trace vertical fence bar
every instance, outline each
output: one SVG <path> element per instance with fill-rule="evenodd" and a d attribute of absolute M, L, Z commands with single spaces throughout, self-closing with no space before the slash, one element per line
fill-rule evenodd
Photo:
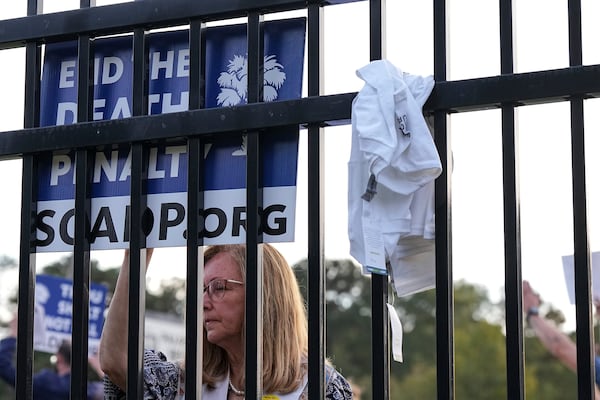
<path fill-rule="evenodd" d="M 75 171 L 76 177 L 74 231 L 73 280 L 72 326 L 71 381 L 71 398 L 82 399 L 87 398 L 89 309 L 90 267 L 90 245 L 88 231 L 89 227 L 91 203 L 90 196 L 90 182 L 88 178 L 92 163 L 90 151 L 80 148 L 76 153 L 76 167 Z M 83 102 L 78 105 L 85 105 Z"/>
<path fill-rule="evenodd" d="M 262 391 L 262 272 L 262 236 L 259 226 L 259 209 L 262 205 L 262 192 L 259 131 L 247 132 L 246 194 L 247 216 L 246 247 L 247 264 L 246 289 L 246 362 L 245 368 L 246 384 L 246 398 L 253 399 L 259 399 Z M 264 38 L 262 23 L 263 16 L 257 12 L 250 12 L 248 16 L 247 40 L 248 46 L 248 104 L 263 101 Z"/>
<path fill-rule="evenodd" d="M 582 41 L 581 0 L 568 0 L 569 32 L 569 54 L 570 66 L 578 66 L 582 65 Z"/>
<path fill-rule="evenodd" d="M 15 398 L 25 400 L 31 400 L 33 395 L 32 384 L 33 358 L 33 321 L 36 265 L 34 220 L 32 216 L 37 214 L 37 166 L 35 155 L 28 154 L 23 156 L 22 163 L 22 205 L 20 223 L 20 235 L 18 293 L 18 330 L 15 385 Z M 24 128 L 31 128 L 39 126 L 40 99 L 41 49 L 37 42 L 28 42 L 25 46 L 26 55 L 25 70 L 25 83 Z M 27 16 L 36 15 L 42 11 L 42 0 L 27 0 Z"/>
<path fill-rule="evenodd" d="M 593 358 L 595 354 L 593 341 L 591 307 L 591 271 L 589 241 L 587 226 L 587 210 L 586 187 L 585 157 L 584 109 L 583 96 L 571 97 L 570 105 L 573 202 L 574 254 L 574 263 L 576 314 L 578 398 L 587 399 L 594 399 L 595 387 L 595 365 Z M 581 0 L 568 0 L 569 28 L 569 58 L 571 67 L 582 65 L 582 38 L 581 15 Z"/>
<path fill-rule="evenodd" d="M 587 208 L 585 174 L 585 156 L 583 114 L 583 98 L 571 99 L 572 167 L 573 197 L 573 207 L 575 278 L 576 319 L 578 388 L 579 398 L 585 399 L 594 397 L 595 374 L 593 358 L 595 353 L 593 342 L 592 328 L 590 255 L 587 228 Z"/>
<path fill-rule="evenodd" d="M 145 151 L 142 143 L 133 143 L 131 150 L 132 157 L 131 168 L 130 221 L 130 252 L 129 259 L 130 277 L 129 286 L 128 335 L 127 398 L 138 399 L 143 397 L 143 376 L 142 372 L 144 337 L 145 283 L 146 253 L 145 249 L 144 212 L 146 205 L 146 200 L 143 188 L 145 179 Z M 146 33 L 142 28 L 134 29 L 133 40 L 133 95 L 132 107 L 134 116 L 147 115 L 147 100 L 146 83 L 148 56 L 146 38 Z"/>
<path fill-rule="evenodd" d="M 308 289 L 308 365 L 308 398 L 315 399 L 323 398 L 325 391 L 324 377 L 325 362 L 326 313 L 324 252 L 323 183 L 324 133 L 319 124 L 309 124 L 308 129 L 308 166 L 308 216 L 308 277 L 307 281 Z M 320 2 L 311 2 L 308 7 L 308 96 L 320 96 L 322 87 L 323 53 L 323 8 Z"/>
<path fill-rule="evenodd" d="M 33 340 L 33 324 L 36 260 L 34 243 L 32 235 L 33 227 L 32 215 L 36 214 L 36 189 L 37 165 L 33 155 L 27 155 L 23 157 L 22 176 L 22 200 L 20 246 L 18 304 L 18 329 L 16 368 L 16 379 L 15 394 L 17 399 L 32 400 Z"/>
<path fill-rule="evenodd" d="M 189 110 L 201 109 L 205 107 L 205 99 L 206 55 L 204 33 L 205 23 L 200 20 L 193 20 L 190 24 L 190 33 L 189 37 L 190 49 L 190 71 L 189 84 L 190 88 L 189 101 Z"/>
<path fill-rule="evenodd" d="M 71 398 L 87 399 L 88 363 L 89 300 L 90 276 L 90 244 L 88 231 L 91 218 L 91 208 L 89 170 L 92 164 L 91 151 L 79 148 L 76 152 L 76 165 L 75 172 L 76 178 L 75 197 L 73 268 L 72 338 L 71 369 Z M 77 122 L 87 122 L 91 114 L 93 99 L 93 87 L 92 83 L 93 69 L 90 35 L 83 34 L 78 37 L 78 75 L 77 98 Z M 81 0 L 80 7 L 85 8 L 92 6 L 89 0 Z"/>
<path fill-rule="evenodd" d="M 132 145 L 131 154 L 131 188 L 130 225 L 129 286 L 128 349 L 127 384 L 127 398 L 136 399 L 143 398 L 143 376 L 142 372 L 144 337 L 145 283 L 146 258 L 144 224 L 144 212 L 146 201 L 143 188 L 144 182 L 145 159 L 144 148 L 142 144 L 137 143 Z"/>
<path fill-rule="evenodd" d="M 187 253 L 186 300 L 185 369 L 186 376 L 185 383 L 186 398 L 192 400 L 199 399 L 201 395 L 202 369 L 202 341 L 203 327 L 203 296 L 198 284 L 203 285 L 203 260 L 199 256 L 199 247 L 202 243 L 198 234 L 201 230 L 197 210 L 203 209 L 202 173 L 202 147 L 200 139 L 196 137 L 188 139 L 188 190 Z"/>
<path fill-rule="evenodd" d="M 23 156 L 21 225 L 20 246 L 19 275 L 18 310 L 18 328 L 15 395 L 17 399 L 32 400 L 33 337 L 33 326 L 35 279 L 36 262 L 34 242 L 32 237 L 33 223 L 31 216 L 36 213 L 36 180 L 37 172 L 35 160 L 33 155 Z"/>
<path fill-rule="evenodd" d="M 438 400 L 449 400 L 454 399 L 454 350 L 453 293 L 451 223 L 451 142 L 447 124 L 446 110 L 436 110 L 434 114 L 434 138 L 443 168 L 442 174 L 435 180 L 435 200 L 436 276 L 436 304 L 437 386 Z M 436 82 L 446 81 L 447 48 L 446 43 L 447 26 L 446 19 L 446 0 L 434 0 L 434 78 Z"/>
<path fill-rule="evenodd" d="M 371 335 L 372 347 L 372 383 L 373 399 L 389 399 L 389 373 L 390 369 L 389 350 L 389 318 L 386 304 L 388 299 L 388 276 L 372 273 L 371 283 L 372 289 L 372 331 Z M 370 61 L 381 59 L 385 57 L 385 6 L 386 0 L 370 0 Z"/>
<path fill-rule="evenodd" d="M 203 258 L 199 252 L 199 247 L 204 243 L 198 233 L 204 230 L 203 219 L 199 218 L 199 211 L 204 209 L 203 183 L 204 171 L 203 145 L 199 137 L 190 137 L 188 141 L 188 181 L 187 205 L 188 209 L 187 226 L 187 256 L 186 299 L 185 370 L 186 375 L 185 384 L 185 392 L 188 399 L 193 400 L 201 398 L 202 366 L 202 342 L 198 339 L 203 337 L 203 294 L 199 289 L 203 283 Z M 190 78 L 189 83 L 190 101 L 189 110 L 204 108 L 205 76 L 205 48 L 203 44 L 203 34 L 204 22 L 194 19 L 190 24 L 189 44 L 190 48 Z"/>
<path fill-rule="evenodd" d="M 502 104 L 502 111 L 503 180 L 504 208 L 505 295 L 505 303 L 507 382 L 507 394 L 509 399 L 524 399 L 523 331 L 522 302 L 522 285 L 521 262 L 519 192 L 518 143 L 515 126 L 515 110 L 513 104 Z M 514 62 L 513 51 L 513 17 L 512 0 L 500 0 L 500 34 L 501 74 L 512 74 Z"/>

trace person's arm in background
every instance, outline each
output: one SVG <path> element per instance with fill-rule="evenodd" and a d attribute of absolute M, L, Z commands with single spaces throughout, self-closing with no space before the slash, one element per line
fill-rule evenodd
<path fill-rule="evenodd" d="M 16 379 L 16 369 L 14 363 L 14 356 L 16 351 L 17 333 L 17 316 L 15 314 L 9 325 L 10 331 L 10 335 L 0 341 L 0 378 L 7 383 L 14 387 Z"/>
<path fill-rule="evenodd" d="M 527 321 L 545 348 L 553 355 L 566 365 L 570 369 L 575 372 L 577 371 L 577 349 L 574 341 L 557 327 L 553 322 L 546 319 L 539 315 L 539 308 L 541 301 L 539 295 L 533 291 L 528 281 L 523 281 L 523 309 L 527 317 Z M 595 392 L 595 398 L 600 400 L 600 391 L 598 387 L 598 379 L 599 375 L 598 367 L 600 363 L 599 357 L 595 356 L 596 379 Z M 597 312 L 600 310 L 597 304 Z"/>
<path fill-rule="evenodd" d="M 576 372 L 577 366 L 577 349 L 575 343 L 551 321 L 544 318 L 537 313 L 541 302 L 538 294 L 533 291 L 528 281 L 523 281 L 523 309 L 527 316 L 527 321 L 545 348 L 573 371 Z"/>
<path fill-rule="evenodd" d="M 111 301 L 101 337 L 99 351 L 99 359 L 101 368 L 111 381 L 123 390 L 126 390 L 127 366 L 128 340 L 128 313 L 129 303 L 128 299 L 129 281 L 129 251 L 126 250 L 124 256 L 123 263 L 118 276 L 114 294 Z M 150 260 L 153 249 L 146 249 L 146 268 Z"/>

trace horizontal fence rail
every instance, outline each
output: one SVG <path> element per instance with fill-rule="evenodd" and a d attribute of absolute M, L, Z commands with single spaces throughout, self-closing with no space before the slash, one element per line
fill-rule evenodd
<path fill-rule="evenodd" d="M 307 97 L 302 99 L 250 104 L 223 108 L 203 109 L 147 116 L 138 116 L 124 119 L 76 123 L 71 125 L 42 127 L 0 132 L 0 159 L 33 152 L 124 143 L 141 140 L 173 139 L 188 136 L 225 133 L 265 129 L 297 124 L 302 125 L 315 124 L 330 125 L 349 124 L 351 105 L 356 93 L 343 93 L 331 95 Z M 527 73 L 456 81 L 438 81 L 424 108 L 425 112 L 441 111 L 452 112 L 477 111 L 501 107 L 503 103 L 517 106 L 543 104 L 559 101 L 566 101 L 573 97 L 593 98 L 600 97 L 600 65 L 593 65 Z"/>
<path fill-rule="evenodd" d="M 129 32 L 134 28 L 143 27 L 147 29 L 161 28 L 187 24 L 194 19 L 201 19 L 205 21 L 213 21 L 247 16 L 249 11 L 258 11 L 268 13 L 306 9 L 307 0 L 224 0 L 216 2 L 206 1 L 191 2 L 187 0 L 144 0 L 133 2 L 79 9 L 54 13 L 36 15 L 0 21 L 0 49 L 20 47 L 27 42 L 33 41 L 45 43 L 73 39 L 84 33 L 96 36 Z M 333 0 L 320 2 L 323 6 L 354 2 L 363 0 Z"/>

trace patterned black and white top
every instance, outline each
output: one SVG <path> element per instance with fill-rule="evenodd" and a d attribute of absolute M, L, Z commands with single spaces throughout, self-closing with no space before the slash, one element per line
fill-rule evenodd
<path fill-rule="evenodd" d="M 168 361 L 163 353 L 145 349 L 143 365 L 144 386 L 143 400 L 184 400 L 184 391 L 183 372 L 178 363 Z M 351 400 L 353 397 L 352 390 L 347 380 L 332 367 L 328 365 L 326 367 L 326 394 L 325 399 L 330 400 Z M 126 394 L 106 377 L 105 377 L 104 384 L 105 400 L 126 400 Z M 307 400 L 307 386 L 298 400 Z M 204 397 L 204 392 L 209 390 L 203 387 L 203 399 Z"/>

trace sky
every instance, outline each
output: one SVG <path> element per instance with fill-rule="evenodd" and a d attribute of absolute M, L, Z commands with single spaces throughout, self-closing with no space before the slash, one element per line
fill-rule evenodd
<path fill-rule="evenodd" d="M 528 279 L 544 300 L 561 309 L 567 318 L 566 328 L 575 329 L 575 307 L 569 303 L 562 266 L 562 256 L 573 253 L 572 205 L 571 194 L 569 105 L 565 102 L 536 106 L 520 107 L 517 112 L 520 158 L 520 198 L 523 278 Z M 504 275 L 501 137 L 499 109 L 476 112 L 453 114 L 449 118 L 453 159 L 452 184 L 453 250 L 453 277 L 484 286 L 494 301 L 503 298 Z M 498 0 L 455 0 L 448 2 L 448 80 L 454 80 L 497 75 L 500 71 L 498 9 Z M 515 0 L 515 73 L 568 67 L 567 0 Z M 369 62 L 368 27 L 368 2 L 362 2 L 325 8 L 325 43 L 324 94 L 360 91 L 363 83 L 354 72 Z M 418 75 L 433 74 L 432 2 L 401 0 L 387 1 L 386 57 L 403 71 Z M 330 258 L 350 258 L 347 231 L 347 163 L 350 153 L 350 126 L 326 128 L 325 142 L 325 257 Z M 0 103 L 3 113 L 0 132 L 23 127 L 24 50 L 0 51 L 0 85 L 4 90 Z M 600 126 L 599 100 L 587 100 L 585 106 L 585 125 L 587 150 L 588 216 L 591 251 L 600 250 L 598 230 L 600 185 L 600 157 L 595 157 Z M 0 254 L 18 258 L 21 165 L 19 160 L 0 161 L 4 193 L 0 216 L 5 226 L 0 232 Z M 305 258 L 307 250 L 306 161 L 306 134 L 303 130 L 300 143 L 295 242 L 277 245 L 291 264 Z M 600 12 L 600 4 L 595 0 L 582 0 L 584 64 L 600 64 L 600 49 L 594 46 L 595 38 L 600 37 L 600 26 L 591 18 Z M 185 248 L 156 250 L 149 274 L 150 284 L 170 275 L 185 276 Z M 25 15 L 26 0 L 0 3 L 0 20 Z M 91 254 L 104 267 L 119 266 L 122 251 L 100 251 Z M 78 1 L 45 0 L 44 13 L 78 7 Z M 38 254 L 38 266 L 56 260 L 66 254 Z M 544 18 L 540 18 L 540 9 L 544 9 Z M 278 17 L 297 16 L 287 13 Z M 97 1 L 98 6 L 109 3 Z"/>

